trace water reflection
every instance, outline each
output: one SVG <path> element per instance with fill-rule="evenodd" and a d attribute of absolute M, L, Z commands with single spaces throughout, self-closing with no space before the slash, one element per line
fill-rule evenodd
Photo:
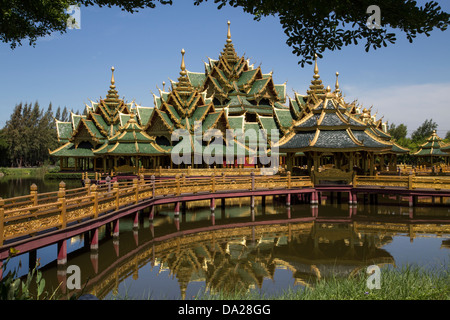
<path fill-rule="evenodd" d="M 32 184 L 36 184 L 38 192 L 42 193 L 49 192 L 58 191 L 60 181 L 52 179 L 45 179 L 37 175 L 32 175 L 28 176 L 5 176 L 0 178 L 0 197 L 5 198 L 3 199 L 26 195 L 30 194 L 30 187 Z M 73 188 L 77 188 L 81 187 L 81 180 L 75 179 L 69 179 L 64 181 L 67 189 Z"/>
<path fill-rule="evenodd" d="M 389 266 L 395 267 L 399 264 L 420 262 L 423 256 L 430 266 L 430 255 L 439 262 L 448 261 L 449 255 L 450 221 L 447 208 L 436 208 L 427 213 L 415 208 L 411 214 L 410 208 L 359 205 L 355 207 L 344 204 L 321 205 L 314 207 L 304 204 L 286 208 L 283 201 L 266 200 L 264 208 L 259 201 L 253 211 L 245 198 L 226 201 L 224 208 L 218 204 L 212 215 L 208 202 L 188 203 L 185 209 L 186 213 L 174 217 L 173 206 L 161 206 L 156 209 L 157 213 L 154 220 L 148 220 L 149 211 L 143 211 L 138 225 L 131 219 L 120 219 L 120 237 L 112 237 L 112 226 L 106 226 L 101 229 L 99 250 L 92 252 L 83 237 L 71 240 L 73 248 L 82 248 L 69 254 L 68 265 L 79 265 L 85 291 L 107 299 L 126 296 L 137 298 L 169 299 L 190 298 L 202 290 L 231 292 L 236 289 L 252 289 L 273 293 L 288 286 L 311 286 L 315 280 L 335 275 L 346 277 L 370 265 Z M 57 267 L 54 261 L 41 268 L 49 288 L 55 288 L 69 276 L 64 272 L 67 266 Z M 68 294 L 62 285 L 62 294 Z"/>

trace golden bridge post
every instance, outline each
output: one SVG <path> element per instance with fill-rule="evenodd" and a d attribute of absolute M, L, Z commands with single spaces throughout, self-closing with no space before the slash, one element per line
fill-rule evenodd
<path fill-rule="evenodd" d="M 287 189 L 290 189 L 291 187 L 291 173 L 289 170 L 287 173 Z M 289 193 L 287 193 L 286 198 L 286 205 L 289 206 L 291 205 L 291 194 Z"/>
<path fill-rule="evenodd" d="M 60 219 L 61 227 L 62 229 L 66 228 L 67 221 L 66 210 L 66 205 L 65 190 L 65 186 L 66 186 L 64 182 L 61 182 L 59 185 L 58 197 L 58 201 L 60 204 L 60 211 L 61 211 L 60 215 Z"/>
<path fill-rule="evenodd" d="M 98 185 L 94 184 L 90 187 L 90 192 L 93 197 L 94 204 L 93 205 L 94 219 L 98 218 L 98 197 L 97 186 Z"/>
<path fill-rule="evenodd" d="M 4 201 L 0 196 L 0 246 L 4 245 L 3 244 L 4 238 Z M 0 260 L 0 280 L 2 279 L 1 275 L 2 269 L 2 263 Z"/>
<path fill-rule="evenodd" d="M 30 187 L 30 193 L 32 201 L 34 206 L 37 206 L 38 203 L 37 198 L 37 193 L 38 195 L 37 189 L 37 185 L 33 183 Z"/>

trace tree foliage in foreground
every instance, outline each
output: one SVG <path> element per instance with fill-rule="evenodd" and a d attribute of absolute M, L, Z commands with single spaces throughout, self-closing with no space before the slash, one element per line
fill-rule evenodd
<path fill-rule="evenodd" d="M 357 45 L 359 41 L 365 41 L 365 50 L 376 49 L 395 43 L 397 39 L 396 32 L 403 33 L 410 42 L 420 34 L 430 35 L 431 31 L 437 29 L 442 31 L 446 30 L 450 21 L 450 14 L 443 11 L 436 1 L 430 1 L 420 6 L 414 0 L 288 0 L 214 0 L 219 9 L 228 4 L 254 16 L 257 21 L 266 16 L 277 16 L 287 37 L 286 43 L 293 48 L 293 53 L 300 57 L 299 64 L 312 63 L 316 53 L 320 58 L 326 50 L 335 51 L 349 45 Z M 157 4 L 172 4 L 172 0 L 56 0 L 52 1 L 40 0 L 0 0 L 0 41 L 7 43 L 14 48 L 28 38 L 30 45 L 35 45 L 37 39 L 49 35 L 53 32 L 65 33 L 67 28 L 66 20 L 70 17 L 64 10 L 70 5 L 79 3 L 83 6 L 116 6 L 125 11 L 132 13 L 144 8 L 154 8 Z M 367 8 L 372 5 L 378 5 L 381 11 L 379 28 L 369 28 L 367 23 L 374 11 L 367 12 Z M 196 6 L 209 0 L 194 0 Z"/>

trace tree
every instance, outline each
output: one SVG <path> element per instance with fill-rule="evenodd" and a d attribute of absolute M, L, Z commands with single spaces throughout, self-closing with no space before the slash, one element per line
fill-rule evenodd
<path fill-rule="evenodd" d="M 376 49 L 395 43 L 397 39 L 395 33 L 387 31 L 392 29 L 404 33 L 410 42 L 420 33 L 430 37 L 430 32 L 436 29 L 443 31 L 447 29 L 450 19 L 450 14 L 442 11 L 440 7 L 436 1 L 430 1 L 419 7 L 415 0 L 345 0 L 289 0 L 214 0 L 219 9 L 228 4 L 233 7 L 239 7 L 259 20 L 266 16 L 277 16 L 288 38 L 286 43 L 293 48 L 293 53 L 301 57 L 299 64 L 312 63 L 316 53 L 320 58 L 326 50 L 339 50 L 344 46 L 356 44 L 361 40 L 366 39 L 365 50 Z M 64 10 L 70 5 L 77 3 L 86 6 L 96 5 L 101 6 L 116 6 L 125 11 L 132 13 L 144 8 L 155 8 L 155 3 L 166 4 L 172 4 L 172 0 L 57 0 L 53 1 L 35 0 L 0 0 L 0 40 L 10 44 L 12 49 L 28 38 L 30 45 L 35 45 L 37 39 L 55 32 L 66 33 L 68 15 Z M 380 9 L 380 24 L 373 28 L 368 28 L 368 21 L 373 14 L 366 10 L 372 5 L 378 5 Z M 208 0 L 194 0 L 194 5 L 198 5 Z"/>
<path fill-rule="evenodd" d="M 402 140 L 400 139 L 405 139 L 407 135 L 407 126 L 403 124 L 401 124 L 397 126 L 394 124 L 390 124 L 388 130 L 388 132 L 392 137 L 394 139 L 397 141 Z"/>
<path fill-rule="evenodd" d="M 411 136 L 411 140 L 415 143 L 420 144 L 420 143 L 425 141 L 428 137 L 432 135 L 433 131 L 437 129 L 438 126 L 436 122 L 435 123 L 432 119 L 428 119 L 423 122 L 421 126 L 420 126 L 413 132 Z"/>
<path fill-rule="evenodd" d="M 40 109 L 38 102 L 33 105 L 25 103 L 21 103 L 16 105 L 10 119 L 6 123 L 5 127 L 2 131 L 2 137 L 6 145 L 7 153 L 11 165 L 20 167 L 25 166 L 32 166 L 41 165 L 49 158 L 48 149 L 54 149 L 58 145 L 56 135 L 56 129 L 53 117 L 52 107 L 51 102 L 46 112 Z M 6 159 L 2 159 L 2 163 Z"/>

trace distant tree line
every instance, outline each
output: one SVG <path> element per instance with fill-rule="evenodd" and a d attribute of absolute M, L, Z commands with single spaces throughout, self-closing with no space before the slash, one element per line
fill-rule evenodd
<path fill-rule="evenodd" d="M 51 102 L 47 108 L 41 108 L 38 102 L 33 103 L 20 103 L 16 105 L 9 119 L 0 131 L 0 166 L 21 167 L 40 166 L 46 164 L 50 164 L 55 160 L 50 158 L 48 150 L 55 149 L 58 145 L 56 129 L 55 118 L 62 121 L 70 121 L 70 113 L 65 106 L 62 110 L 59 106 L 54 115 Z"/>

